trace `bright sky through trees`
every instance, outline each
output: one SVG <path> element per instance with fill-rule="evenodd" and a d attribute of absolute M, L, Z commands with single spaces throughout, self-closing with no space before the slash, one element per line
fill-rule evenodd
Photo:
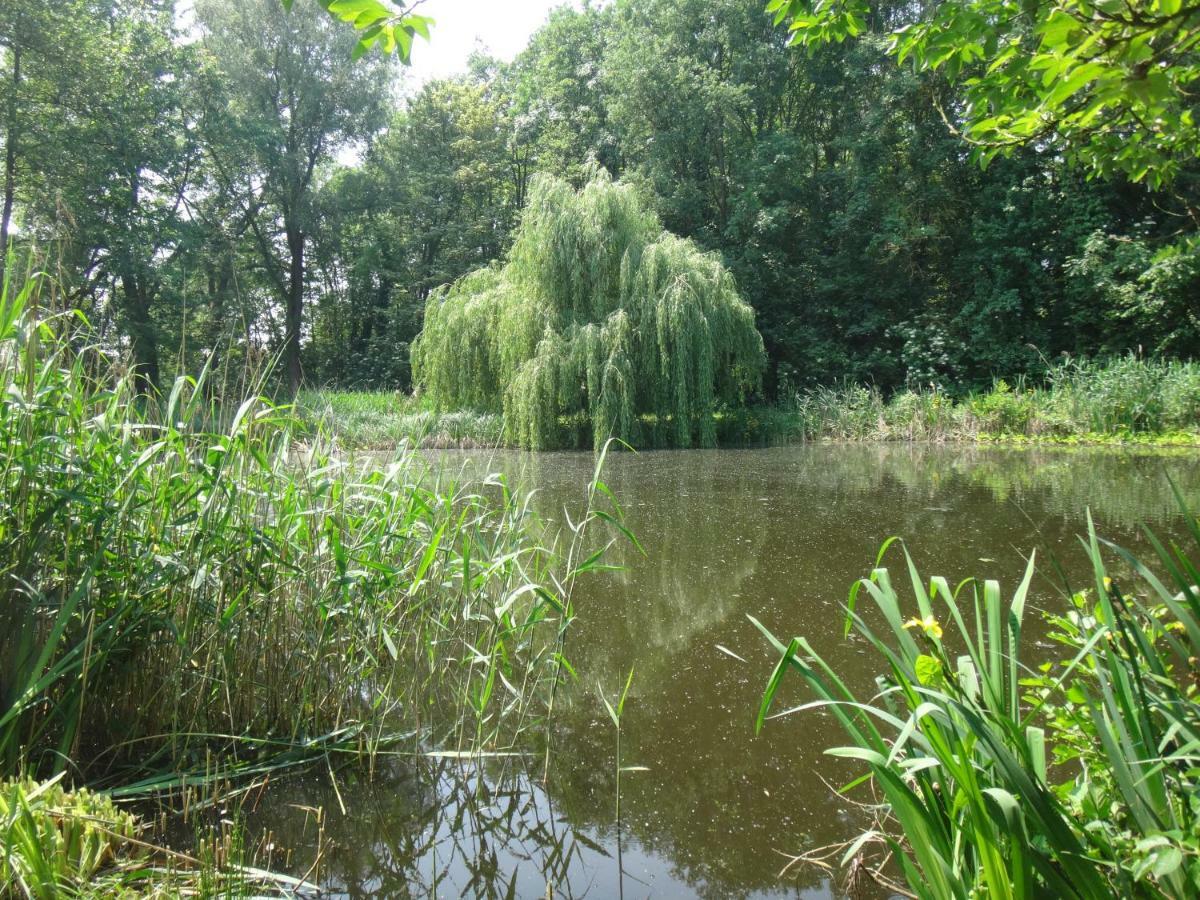
<path fill-rule="evenodd" d="M 445 77 L 465 71 L 469 57 L 477 46 L 504 60 L 511 60 L 526 44 L 530 36 L 545 20 L 550 10 L 563 5 L 579 7 L 582 3 L 558 0 L 426 0 L 415 11 L 433 18 L 436 22 L 430 42 L 419 41 L 414 45 L 411 69 L 405 74 L 409 85 L 414 88 L 429 80 Z"/>
<path fill-rule="evenodd" d="M 407 89 L 416 90 L 425 82 L 465 72 L 470 55 L 478 48 L 508 62 L 527 45 L 529 38 L 545 21 L 550 11 L 560 6 L 581 7 L 586 0 L 423 0 L 413 10 L 436 21 L 429 42 L 419 39 L 414 44 L 411 66 L 402 75 Z M 177 15 L 181 30 L 187 34 L 194 24 L 194 0 L 179 0 Z M 604 5 L 603 0 L 592 0 L 592 6 Z"/>

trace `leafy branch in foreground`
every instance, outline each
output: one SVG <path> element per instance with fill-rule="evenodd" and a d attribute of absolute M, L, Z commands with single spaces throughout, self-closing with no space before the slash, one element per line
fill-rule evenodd
<path fill-rule="evenodd" d="M 1136 575 L 1138 594 L 1110 579 L 1093 525 L 1085 542 L 1094 573 L 1094 589 L 1074 594 L 1067 613 L 1050 617 L 1053 638 L 1068 650 L 1068 660 L 1032 671 L 1019 660 L 1022 625 L 1034 560 L 1010 602 L 1003 602 L 998 583 L 966 581 L 954 589 L 940 576 L 924 584 L 909 556 L 905 559 L 918 614 L 906 620 L 887 568 L 877 568 L 850 593 L 847 625 L 868 641 L 888 665 L 874 696 L 863 701 L 802 636 L 784 645 L 752 619 L 783 655 L 766 687 L 756 725 L 761 728 L 787 670 L 797 671 L 818 698 L 777 715 L 825 709 L 836 717 L 851 741 L 826 753 L 866 762 L 870 772 L 843 790 L 871 780 L 883 795 L 884 827 L 851 843 L 842 864 L 854 860 L 868 843 L 882 841 L 892 851 L 911 890 L 926 898 L 1009 897 L 1190 897 L 1200 890 L 1200 718 L 1196 674 L 1200 645 L 1200 526 L 1186 513 L 1196 547 L 1190 555 L 1149 535 L 1171 587 L 1128 552 L 1107 544 Z M 878 635 L 855 603 L 865 590 L 888 628 Z"/>
<path fill-rule="evenodd" d="M 394 52 L 405 65 L 410 63 L 413 40 L 418 35 L 428 41 L 434 19 L 412 12 L 420 1 L 397 6 L 378 0 L 316 0 L 330 15 L 353 26 L 362 35 L 352 54 L 356 60 L 378 45 L 386 56 Z M 279 0 L 286 9 L 291 10 L 295 0 Z"/>
<path fill-rule="evenodd" d="M 1097 174 L 1107 176 L 1120 173 L 1158 187 L 1171 181 L 1197 154 L 1200 138 L 1196 120 L 1194 86 L 1200 74 L 1200 4 L 1177 0 L 1060 0 L 1042 5 L 1009 0 L 961 0 L 918 6 L 897 21 L 884 21 L 867 0 L 772 0 L 766 5 L 778 24 L 788 22 L 793 42 L 810 48 L 832 41 L 839 42 L 872 28 L 891 35 L 891 52 L 901 63 L 910 58 L 919 69 L 941 70 L 965 87 L 965 101 L 960 111 L 964 137 L 977 146 L 984 161 L 1018 146 L 1055 138 Z"/>

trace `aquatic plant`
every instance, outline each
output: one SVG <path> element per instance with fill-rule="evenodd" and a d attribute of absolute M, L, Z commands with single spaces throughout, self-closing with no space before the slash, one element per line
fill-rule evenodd
<path fill-rule="evenodd" d="M 536 450 L 575 445 L 577 430 L 597 449 L 611 436 L 638 446 L 714 446 L 716 437 L 713 415 L 726 406 L 737 406 L 758 385 L 765 358 L 752 309 L 740 299 L 732 277 L 717 258 L 664 231 L 631 186 L 613 182 L 599 169 L 579 192 L 555 177 L 536 178 L 512 249 L 504 266 L 479 269 L 429 297 L 423 330 L 412 350 L 415 381 L 439 409 L 465 408 L 503 413 L 508 441 Z"/>
<path fill-rule="evenodd" d="M 147 841 L 148 825 L 135 814 L 115 804 L 109 796 L 85 788 L 69 789 L 63 786 L 64 773 L 41 783 L 28 778 L 0 779 L 0 897 L 24 897 L 33 900 L 55 900 L 62 897 L 99 898 L 132 898 L 198 896 L 231 898 L 298 895 L 298 889 L 312 887 L 301 880 L 257 868 L 245 845 L 245 831 L 236 820 L 226 819 L 201 831 L 195 858 Z"/>
<path fill-rule="evenodd" d="M 1154 432 L 1195 429 L 1200 425 L 1200 363 L 1171 360 L 1150 360 L 1131 354 L 1103 362 L 1072 360 L 1049 370 L 1049 392 L 1062 416 L 1073 429 L 1097 432 Z"/>
<path fill-rule="evenodd" d="M 419 734 L 426 748 L 484 749 L 506 746 L 543 718 L 562 658 L 556 651 L 568 601 L 553 570 L 559 561 L 526 501 L 496 477 L 479 482 L 432 470 L 409 448 L 365 471 L 331 453 L 325 438 L 304 429 L 292 411 L 251 395 L 230 411 L 206 400 L 206 373 L 177 380 L 162 402 L 139 396 L 121 360 L 102 349 L 75 313 L 56 313 L 44 279 L 35 275 L 0 294 L 0 608 L 0 773 L 49 775 L 70 768 L 125 795 L 177 782 L 276 772 L 334 751 L 367 756 L 401 737 Z M 293 440 L 299 430 L 310 440 L 302 449 Z"/>
<path fill-rule="evenodd" d="M 616 830 L 617 858 L 620 896 L 624 896 L 623 891 L 625 874 L 623 866 L 623 825 L 621 813 L 621 775 L 626 772 L 648 771 L 645 766 L 622 766 L 621 738 L 624 709 L 633 679 L 634 669 L 630 668 L 624 686 L 617 697 L 615 703 L 609 701 L 602 688 L 597 684 L 598 693 L 615 731 L 614 774 L 614 814 Z"/>
<path fill-rule="evenodd" d="M 297 401 L 297 411 L 301 418 L 344 449 L 392 450 L 404 442 L 424 448 L 464 448 L 497 447 L 504 443 L 501 415 L 466 409 L 439 411 L 420 399 L 396 392 L 321 390 L 302 391 Z"/>
<path fill-rule="evenodd" d="M 852 626 L 887 666 L 871 698 L 857 696 L 809 643 L 798 636 L 785 646 L 756 623 L 783 655 L 765 690 L 757 721 L 761 729 L 786 671 L 797 671 L 818 698 L 781 714 L 826 709 L 841 724 L 851 743 L 826 752 L 864 762 L 869 772 L 843 790 L 869 782 L 882 794 L 879 826 L 847 845 L 842 863 L 851 863 L 872 841 L 887 845 L 914 895 L 927 898 L 1029 897 L 1195 896 L 1200 889 L 1200 716 L 1195 669 L 1200 653 L 1200 528 L 1190 511 L 1186 515 L 1195 544 L 1191 555 L 1148 536 L 1169 579 L 1165 582 L 1127 551 L 1107 545 L 1136 576 L 1136 584 L 1122 585 L 1111 579 L 1091 520 L 1086 544 L 1095 585 L 1073 594 L 1067 612 L 1051 616 L 1052 635 L 1069 653 L 1064 663 L 1031 670 L 1021 662 L 1021 633 L 1034 559 L 1009 603 L 1003 601 L 997 582 L 966 582 L 953 589 L 942 577 L 925 584 L 905 554 L 916 609 L 907 614 L 886 568 L 879 567 L 853 587 L 848 604 L 847 632 Z M 874 601 L 876 617 L 856 607 L 863 595 Z M 880 617 L 887 627 L 882 635 L 870 624 Z"/>
<path fill-rule="evenodd" d="M 790 440 L 911 440 L 916 441 L 1029 440 L 1094 442 L 1159 440 L 1169 443 L 1200 443 L 1200 363 L 1147 359 L 1130 355 L 1103 361 L 1069 360 L 1050 368 L 1042 384 L 1022 378 L 1010 384 L 1000 377 L 989 390 L 954 397 L 936 386 L 910 388 L 887 397 L 873 387 L 847 383 L 795 391 L 781 397 L 776 407 L 747 410 L 722 428 L 722 443 L 751 440 L 769 443 Z M 758 428 L 745 428 L 746 417 L 758 418 Z"/>
<path fill-rule="evenodd" d="M 89 882 L 103 869 L 136 848 L 132 841 L 138 832 L 135 816 L 118 808 L 106 797 L 83 789 L 69 793 L 61 786 L 61 777 L 41 784 L 28 779 L 0 780 L 0 896 L 8 896 L 9 891 L 33 898 L 52 898 Z"/>

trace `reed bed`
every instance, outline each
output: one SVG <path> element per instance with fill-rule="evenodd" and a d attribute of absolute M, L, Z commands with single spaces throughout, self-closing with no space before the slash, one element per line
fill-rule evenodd
<path fill-rule="evenodd" d="M 121 360 L 94 343 L 91 330 L 72 313 L 57 313 L 43 277 L 6 283 L 0 299 L 0 708 L 0 776 L 69 777 L 125 796 L 190 783 L 268 773 L 340 752 L 362 759 L 389 747 L 414 752 L 488 753 L 512 746 L 547 717 L 560 670 L 573 578 L 600 563 L 582 554 L 584 528 L 606 512 L 580 514 L 561 557 L 522 497 L 496 476 L 477 483 L 430 469 L 408 443 L 368 470 L 337 456 L 321 430 L 254 394 L 229 407 L 213 399 L 207 373 L 177 380 L 162 400 L 140 397 Z"/>
<path fill-rule="evenodd" d="M 302 393 L 297 405 L 298 415 L 312 428 L 328 435 L 342 448 L 350 450 L 391 450 L 404 443 L 423 448 L 438 449 L 461 449 L 498 447 L 504 443 L 501 415 L 467 410 L 440 412 L 413 396 L 398 392 L 321 390 Z"/>

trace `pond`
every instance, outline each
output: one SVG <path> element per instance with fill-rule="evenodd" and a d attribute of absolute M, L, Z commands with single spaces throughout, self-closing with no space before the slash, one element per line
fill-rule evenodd
<path fill-rule="evenodd" d="M 779 877 L 792 854 L 848 839 L 863 825 L 859 807 L 833 791 L 858 773 L 854 764 L 822 755 L 825 748 L 845 743 L 835 724 L 816 712 L 773 720 L 755 737 L 754 715 L 776 656 L 746 617 L 752 614 L 783 639 L 802 633 L 853 683 L 865 689 L 881 667 L 862 642 L 842 639 L 843 605 L 852 581 L 868 572 L 884 539 L 903 536 L 923 576 L 998 578 L 1006 596 L 1017 586 L 1031 550 L 1041 563 L 1030 603 L 1035 610 L 1059 606 L 1063 579 L 1085 588 L 1088 570 L 1078 541 L 1089 507 L 1103 536 L 1141 550 L 1140 523 L 1170 535 L 1180 524 L 1167 473 L 1195 506 L 1200 504 L 1200 459 L 1194 454 L 1144 454 L 1098 449 L 1042 450 L 894 445 L 810 445 L 766 450 L 616 454 L 609 458 L 604 475 L 648 554 L 642 559 L 625 544 L 616 553 L 627 569 L 581 580 L 566 652 L 579 676 L 560 691 L 547 770 L 541 759 L 495 759 L 482 766 L 442 760 L 396 763 L 367 777 L 312 778 L 269 793 L 250 817 L 307 860 L 320 848 L 319 880 L 333 891 L 353 896 L 832 897 L 835 883 L 820 868 L 795 866 Z M 591 454 L 444 453 L 438 464 L 477 472 L 500 471 L 537 490 L 536 507 L 550 523 L 578 512 L 593 463 Z M 616 827 L 615 731 L 599 697 L 618 695 L 631 668 L 633 675 L 621 735 L 621 777 L 621 832 Z M 1033 625 L 1028 636 L 1035 654 L 1054 654 Z M 805 698 L 798 680 L 787 686 L 785 703 Z M 884 561 L 895 569 L 904 559 L 895 546 Z"/>

